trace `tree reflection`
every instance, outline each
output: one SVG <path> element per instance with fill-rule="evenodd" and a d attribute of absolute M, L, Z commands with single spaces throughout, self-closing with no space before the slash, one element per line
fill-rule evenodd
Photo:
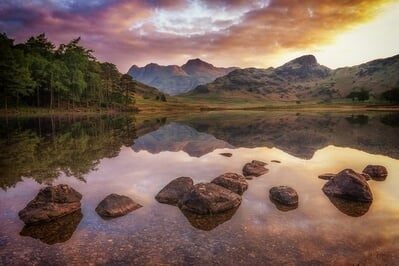
<path fill-rule="evenodd" d="M 130 146 L 136 137 L 136 130 L 134 117 L 70 117 L 22 118 L 8 119 L 2 123 L 5 127 L 0 128 L 0 145 L 1 149 L 0 160 L 0 187 L 4 189 L 12 187 L 24 177 L 30 177 L 39 183 L 51 184 L 55 180 L 63 173 L 67 176 L 72 176 L 84 182 L 84 175 L 95 169 L 101 159 L 113 157 L 118 155 L 122 145 Z"/>

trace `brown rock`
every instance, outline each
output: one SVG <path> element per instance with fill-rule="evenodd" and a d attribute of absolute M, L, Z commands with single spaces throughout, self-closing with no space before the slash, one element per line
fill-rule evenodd
<path fill-rule="evenodd" d="M 276 163 L 281 163 L 281 161 L 277 160 L 271 160 L 271 162 Z"/>
<path fill-rule="evenodd" d="M 283 205 L 290 205 L 290 206 L 294 205 L 298 205 L 298 195 L 296 191 L 292 188 L 287 186 L 280 186 L 276 187 L 272 187 L 269 191 L 270 197 L 271 200 Z"/>
<path fill-rule="evenodd" d="M 242 199 L 241 196 L 225 188 L 215 184 L 211 183 L 200 183 L 195 185 L 194 185 L 192 189 L 184 196 L 180 204 L 180 208 L 184 211 L 188 211 L 193 212 L 199 214 L 214 214 L 223 212 L 234 208 L 240 205 Z"/>
<path fill-rule="evenodd" d="M 226 173 L 217 177 L 213 180 L 210 182 L 220 186 L 221 186 L 230 190 L 240 195 L 242 195 L 244 191 L 246 191 L 248 187 L 248 183 L 245 178 L 244 176 L 234 173 Z"/>
<path fill-rule="evenodd" d="M 369 175 L 371 178 L 372 179 L 378 181 L 382 181 L 386 179 L 387 175 L 388 175 L 387 170 L 384 166 L 378 165 L 369 165 L 362 171 L 364 175 L 365 174 Z"/>
<path fill-rule="evenodd" d="M 227 157 L 232 157 L 232 153 L 220 153 L 220 155 Z"/>
<path fill-rule="evenodd" d="M 355 172 L 351 168 L 343 170 L 325 184 L 322 189 L 325 194 L 330 197 L 336 197 L 354 201 L 363 202 L 372 202 L 373 198 L 370 188 L 365 178 L 361 175 Z"/>
<path fill-rule="evenodd" d="M 141 207 L 143 207 L 141 205 L 133 201 L 133 200 L 126 196 L 115 194 L 110 194 L 101 201 L 98 205 L 95 210 L 100 216 L 105 217 L 111 217 L 109 218 L 122 216 L 128 213 Z"/>
<path fill-rule="evenodd" d="M 78 192 L 69 186 L 64 184 L 61 184 L 56 186 L 49 186 L 40 190 L 36 197 L 31 201 L 28 204 L 25 208 L 21 210 L 18 214 L 21 220 L 26 224 L 36 224 L 44 222 L 48 222 L 60 217 L 67 215 L 76 211 L 80 209 L 81 205 L 80 201 L 83 196 Z"/>
<path fill-rule="evenodd" d="M 336 176 L 336 174 L 330 173 L 324 173 L 326 174 L 322 174 L 317 177 L 324 180 L 330 180 Z"/>
<path fill-rule="evenodd" d="M 180 177 L 173 180 L 164 187 L 155 197 L 155 198 L 158 202 L 163 203 L 174 205 L 177 205 L 179 202 L 183 197 L 193 186 L 193 180 L 189 177 Z"/>
<path fill-rule="evenodd" d="M 246 176 L 254 176 L 256 177 L 264 174 L 268 172 L 269 170 L 263 166 L 267 165 L 266 163 L 261 161 L 255 160 L 254 160 L 250 163 L 248 163 L 244 165 L 243 170 L 243 175 Z"/>

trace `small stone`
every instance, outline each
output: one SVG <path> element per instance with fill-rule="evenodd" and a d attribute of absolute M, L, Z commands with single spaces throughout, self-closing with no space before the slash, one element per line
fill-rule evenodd
<path fill-rule="evenodd" d="M 277 160 L 271 160 L 271 162 L 276 163 L 281 163 L 281 161 Z"/>
<path fill-rule="evenodd" d="M 193 186 L 193 180 L 189 177 L 178 177 L 166 185 L 155 197 L 156 200 L 161 203 L 169 204 L 173 205 L 177 205 L 179 202 L 183 197 Z"/>
<path fill-rule="evenodd" d="M 336 174 L 330 173 L 324 173 L 326 174 L 322 174 L 317 177 L 324 180 L 330 180 L 336 176 Z"/>
<path fill-rule="evenodd" d="M 387 170 L 384 166 L 378 165 L 367 165 L 363 171 L 362 170 L 363 174 L 368 174 L 371 178 L 372 179 L 378 181 L 384 181 L 388 175 Z"/>
<path fill-rule="evenodd" d="M 246 191 L 248 187 L 248 184 L 244 176 L 234 173 L 226 173 L 217 177 L 213 180 L 210 182 L 220 186 L 221 186 L 230 190 L 240 195 L 242 195 L 244 191 Z"/>
<path fill-rule="evenodd" d="M 141 205 L 133 201 L 133 200 L 126 196 L 115 194 L 110 194 L 101 201 L 98 205 L 95 210 L 100 216 L 105 217 L 109 217 L 109 218 L 122 216 L 128 213 L 141 207 L 143 207 Z"/>
<path fill-rule="evenodd" d="M 269 190 L 270 196 L 271 199 L 279 203 L 279 204 L 288 205 L 298 205 L 298 195 L 296 191 L 292 188 L 287 186 L 279 186 L 277 187 L 273 187 Z"/>
<path fill-rule="evenodd" d="M 220 153 L 220 155 L 227 157 L 232 157 L 232 153 Z"/>
<path fill-rule="evenodd" d="M 264 162 L 256 160 L 253 160 L 253 161 L 244 165 L 243 170 L 243 175 L 246 176 L 253 176 L 257 177 L 266 173 L 269 171 L 268 169 L 263 166 L 268 165 Z"/>

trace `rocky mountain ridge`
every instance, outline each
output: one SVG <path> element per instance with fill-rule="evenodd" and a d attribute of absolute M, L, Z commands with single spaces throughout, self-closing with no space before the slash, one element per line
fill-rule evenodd
<path fill-rule="evenodd" d="M 132 76 L 135 80 L 156 88 L 163 92 L 171 95 L 175 95 L 188 92 L 199 85 L 208 83 L 213 81 L 218 77 L 223 76 L 238 68 L 233 67 L 228 68 L 216 67 L 197 58 L 189 60 L 182 66 L 173 65 L 163 66 L 153 63 L 148 64 L 142 68 L 134 65 L 129 69 L 128 74 Z"/>
<path fill-rule="evenodd" d="M 221 77 L 210 83 L 196 87 L 193 91 L 188 94 L 189 97 L 206 96 L 210 97 L 213 95 L 242 98 L 254 98 L 275 101 L 309 101 L 313 100 L 324 101 L 330 101 L 333 99 L 339 99 L 347 97 L 351 92 L 364 90 L 369 92 L 372 97 L 379 97 L 383 92 L 399 86 L 399 55 L 383 59 L 378 59 L 356 66 L 340 68 L 333 70 L 325 66 L 319 64 L 313 55 L 306 55 L 290 61 L 280 67 L 267 69 L 255 68 L 238 69 L 231 72 L 225 76 Z"/>

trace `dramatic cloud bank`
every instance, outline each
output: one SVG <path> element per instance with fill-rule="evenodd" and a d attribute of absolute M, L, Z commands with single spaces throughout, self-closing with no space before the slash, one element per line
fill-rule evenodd
<path fill-rule="evenodd" d="M 287 59 L 287 57 L 304 52 L 322 52 L 322 48 L 330 44 L 347 32 L 351 32 L 359 26 L 377 19 L 387 13 L 389 25 L 385 25 L 390 31 L 389 42 L 393 48 L 381 45 L 372 49 L 399 49 L 399 42 L 396 27 L 399 23 L 399 6 L 395 1 L 381 0 L 368 1 L 364 0 L 329 1 L 311 0 L 254 0 L 250 1 L 236 0 L 99 0 L 88 1 L 67 0 L 2 0 L 0 4 L 0 29 L 18 42 L 23 42 L 30 36 L 45 32 L 49 39 L 58 43 L 63 43 L 80 36 L 84 45 L 94 50 L 98 59 L 112 62 L 125 72 L 131 64 L 143 65 L 152 61 L 164 64 L 183 64 L 187 59 L 199 57 L 220 66 L 262 66 L 266 67 Z M 379 31 L 370 23 L 368 34 Z M 358 43 L 346 43 L 355 50 L 359 49 Z M 323 63 L 332 65 L 337 64 L 332 61 Z M 363 50 L 367 52 L 367 43 Z"/>

